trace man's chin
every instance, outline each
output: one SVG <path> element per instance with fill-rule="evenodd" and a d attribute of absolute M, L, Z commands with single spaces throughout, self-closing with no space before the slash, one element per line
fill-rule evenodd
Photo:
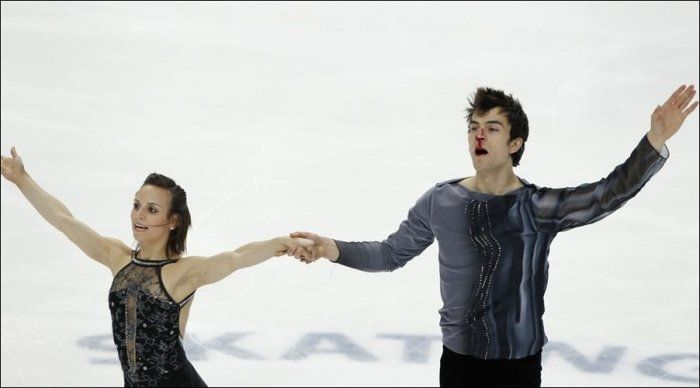
<path fill-rule="evenodd" d="M 492 160 L 486 160 L 482 158 L 476 158 L 471 161 L 476 172 L 485 172 L 490 171 L 494 169 L 494 165 Z"/>

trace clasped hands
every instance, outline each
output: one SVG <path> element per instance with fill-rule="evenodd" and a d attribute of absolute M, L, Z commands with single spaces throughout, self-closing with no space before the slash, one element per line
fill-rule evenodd
<path fill-rule="evenodd" d="M 287 256 L 293 256 L 297 259 L 307 264 L 313 262 L 322 257 L 326 257 L 332 260 L 337 258 L 337 254 L 333 256 L 333 250 L 337 251 L 335 243 L 331 240 L 309 232 L 295 232 L 289 234 L 289 241 L 286 253 Z"/>

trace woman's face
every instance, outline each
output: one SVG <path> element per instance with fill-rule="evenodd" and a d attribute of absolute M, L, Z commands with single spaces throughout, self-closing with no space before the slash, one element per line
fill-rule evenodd
<path fill-rule="evenodd" d="M 169 191 L 165 189 L 151 185 L 144 185 L 136 192 L 131 212 L 132 229 L 135 240 L 142 245 L 145 243 L 157 243 L 164 239 L 166 242 L 172 227 L 175 228 L 177 224 L 177 217 L 168 217 L 171 199 L 171 195 Z"/>

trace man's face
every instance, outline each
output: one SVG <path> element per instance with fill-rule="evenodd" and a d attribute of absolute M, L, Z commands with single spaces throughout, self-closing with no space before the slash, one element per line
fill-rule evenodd
<path fill-rule="evenodd" d="M 474 113 L 469 123 L 468 138 L 470 153 L 474 167 L 477 172 L 485 172 L 507 166 L 512 166 L 512 161 L 510 154 L 518 150 L 521 144 L 519 139 L 509 142 L 511 126 L 505 114 L 501 113 L 500 108 L 494 108 L 483 114 Z"/>

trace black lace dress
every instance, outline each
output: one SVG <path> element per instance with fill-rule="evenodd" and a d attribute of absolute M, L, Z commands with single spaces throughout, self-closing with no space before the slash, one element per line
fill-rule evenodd
<path fill-rule="evenodd" d="M 179 324 L 180 310 L 193 298 L 194 292 L 177 303 L 165 289 L 161 276 L 162 267 L 177 260 L 165 260 L 153 261 L 141 260 L 136 257 L 136 252 L 132 252 L 131 262 L 119 271 L 115 277 L 109 292 L 109 304 L 112 320 L 113 335 L 124 376 L 124 386 L 179 386 L 202 387 L 207 386 L 187 358 L 182 343 Z"/>

